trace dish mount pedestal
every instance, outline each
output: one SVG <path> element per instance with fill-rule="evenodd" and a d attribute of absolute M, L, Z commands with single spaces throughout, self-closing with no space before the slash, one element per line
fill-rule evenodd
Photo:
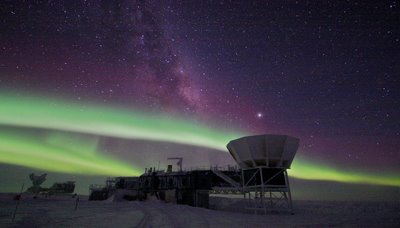
<path fill-rule="evenodd" d="M 287 171 L 290 167 L 299 146 L 299 139 L 285 135 L 258 135 L 254 136 L 249 136 L 230 141 L 227 146 L 227 148 L 232 156 L 241 168 L 242 192 L 248 204 L 246 208 L 255 212 L 261 211 L 267 214 L 267 211 L 288 210 L 293 214 L 292 200 Z"/>

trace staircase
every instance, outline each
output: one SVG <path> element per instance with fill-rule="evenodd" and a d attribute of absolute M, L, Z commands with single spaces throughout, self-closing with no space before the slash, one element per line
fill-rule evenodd
<path fill-rule="evenodd" d="M 241 187 L 240 183 L 237 182 L 228 176 L 223 173 L 223 172 L 216 170 L 212 170 L 213 173 L 219 177 L 224 180 L 228 183 L 233 187 L 237 188 L 241 188 Z"/>

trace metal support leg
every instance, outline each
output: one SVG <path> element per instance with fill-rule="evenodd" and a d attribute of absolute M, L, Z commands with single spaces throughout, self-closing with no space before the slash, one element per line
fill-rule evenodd
<path fill-rule="evenodd" d="M 285 169 L 285 181 L 287 186 L 288 192 L 289 207 L 290 207 L 291 214 L 295 214 L 294 213 L 292 202 L 291 192 L 289 182 L 287 171 Z"/>
<path fill-rule="evenodd" d="M 261 190 L 260 194 L 261 192 L 260 196 L 261 204 L 264 210 L 264 214 L 266 215 L 267 214 L 267 210 L 264 200 L 264 196 L 265 190 L 264 185 L 264 181 L 262 168 L 259 168 L 261 180 Z"/>

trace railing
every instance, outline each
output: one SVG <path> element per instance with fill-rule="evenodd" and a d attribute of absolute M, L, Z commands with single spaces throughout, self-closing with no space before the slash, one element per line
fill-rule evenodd
<path fill-rule="evenodd" d="M 186 172 L 198 170 L 208 170 L 225 171 L 238 171 L 240 170 L 238 166 L 236 165 L 227 165 L 223 166 L 213 165 L 202 165 L 204 166 L 199 166 L 183 167 L 182 172 Z M 155 169 L 151 171 L 154 172 L 167 172 L 166 170 L 162 169 Z M 175 168 L 177 169 L 173 169 L 172 172 L 180 172 L 179 168 Z M 149 174 L 148 170 L 147 168 L 147 172 L 143 173 L 145 174 Z"/>
<path fill-rule="evenodd" d="M 191 167 L 188 169 L 184 169 L 184 171 L 202 170 L 206 170 L 221 171 L 237 171 L 240 169 L 236 166 L 228 165 L 224 166 L 213 165 L 209 166 L 195 166 Z"/>
<path fill-rule="evenodd" d="M 212 172 L 224 180 L 232 186 L 232 187 L 239 188 L 241 187 L 241 184 L 237 182 L 230 177 L 226 175 L 222 172 L 219 170 L 212 170 Z"/>

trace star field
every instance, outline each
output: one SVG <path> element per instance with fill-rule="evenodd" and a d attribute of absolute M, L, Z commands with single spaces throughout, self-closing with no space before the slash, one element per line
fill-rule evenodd
<path fill-rule="evenodd" d="M 0 3 L 0 90 L 19 94 L 40 95 L 86 104 L 118 105 L 147 112 L 188 119 L 199 125 L 252 133 L 272 133 L 293 135 L 301 138 L 301 152 L 307 156 L 341 167 L 354 167 L 378 172 L 382 170 L 398 172 L 400 159 L 400 74 L 400 3 L 396 1 L 291 1 L 287 2 L 274 1 L 90 1 L 5 1 Z"/>

